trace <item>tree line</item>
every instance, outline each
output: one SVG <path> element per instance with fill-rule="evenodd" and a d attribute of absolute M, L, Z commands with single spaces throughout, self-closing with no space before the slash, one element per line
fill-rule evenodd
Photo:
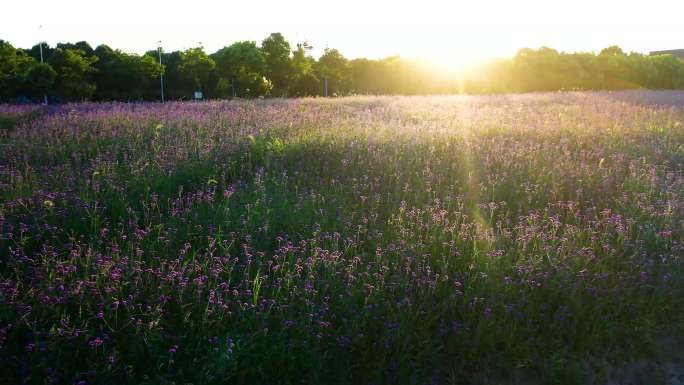
<path fill-rule="evenodd" d="M 142 55 L 126 53 L 102 44 L 93 49 L 87 42 L 36 45 L 29 49 L 14 48 L 9 42 L 0 40 L 0 102 L 40 101 L 44 95 L 57 102 L 89 100 L 112 101 L 160 100 L 160 75 L 164 80 L 164 93 L 168 100 L 190 99 L 195 91 L 201 91 L 205 98 L 299 97 L 324 95 L 381 94 L 492 93 L 569 90 L 612 90 L 638 88 L 657 89 L 684 89 L 684 62 L 672 55 L 649 56 L 638 53 L 625 53 L 618 46 L 609 47 L 598 53 L 562 53 L 550 48 L 522 49 L 512 58 L 492 60 L 467 71 L 444 71 L 422 61 L 394 56 L 377 60 L 361 58 L 348 60 L 338 50 L 326 48 L 318 59 L 312 58 L 310 45 L 306 42 L 297 43 L 294 47 L 279 33 L 272 33 L 259 44 L 254 41 L 239 41 L 208 55 L 201 46 L 168 53 L 153 49 Z"/>

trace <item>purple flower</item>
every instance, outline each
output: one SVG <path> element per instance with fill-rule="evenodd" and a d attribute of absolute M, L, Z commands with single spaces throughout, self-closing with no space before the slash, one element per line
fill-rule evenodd
<path fill-rule="evenodd" d="M 283 326 L 287 328 L 288 327 L 290 327 L 294 325 L 296 323 L 292 320 L 284 320 L 283 322 Z"/>
<path fill-rule="evenodd" d="M 96 348 L 104 344 L 104 340 L 103 340 L 99 337 L 98 337 L 88 343 L 91 348 Z"/>

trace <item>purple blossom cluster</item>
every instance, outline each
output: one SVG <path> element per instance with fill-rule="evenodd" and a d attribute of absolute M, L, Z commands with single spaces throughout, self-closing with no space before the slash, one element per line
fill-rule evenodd
<path fill-rule="evenodd" d="M 651 336 L 655 325 L 674 325 L 684 314 L 684 100 L 678 92 L 628 92 L 620 93 L 565 93 L 486 96 L 384 97 L 184 103 L 84 103 L 56 107 L 0 136 L 0 377 L 16 382 L 67 383 L 253 383 L 257 382 L 450 383 L 474 371 L 511 371 L 524 366 L 541 377 L 557 352 L 580 357 Z M 1 115 L 16 107 L 0 106 Z"/>
<path fill-rule="evenodd" d="M 17 104 L 0 104 L 0 115 L 4 117 L 15 117 L 23 115 L 40 110 L 41 108 L 40 106 L 24 104 L 25 105 Z"/>

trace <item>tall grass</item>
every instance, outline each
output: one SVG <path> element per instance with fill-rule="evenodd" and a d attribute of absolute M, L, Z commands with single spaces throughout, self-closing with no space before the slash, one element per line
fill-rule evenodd
<path fill-rule="evenodd" d="M 1 139 L 0 166 L 0 378 L 29 383 L 398 383 L 427 384 L 511 381 L 522 373 L 549 382 L 582 382 L 587 357 L 609 354 L 617 359 L 648 355 L 654 336 L 678 331 L 682 324 L 684 230 L 684 111 L 681 106 L 648 104 L 649 97 L 662 98 L 663 93 L 618 94 L 599 92 L 479 97 L 394 97 L 153 104 L 78 104 L 65 106 L 17 127 Z"/>

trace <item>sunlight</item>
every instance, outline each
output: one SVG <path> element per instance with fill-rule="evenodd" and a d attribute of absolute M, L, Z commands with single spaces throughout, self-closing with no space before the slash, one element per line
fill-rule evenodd
<path fill-rule="evenodd" d="M 94 5 L 88 0 L 5 1 L 0 29 L 0 362 L 0 383 L 137 384 L 472 384 L 635 384 L 644 379 L 684 379 L 684 145 L 684 42 L 681 38 L 682 0 L 516 0 L 451 1 L 439 0 L 291 0 L 174 2 L 121 0 Z"/>
<path fill-rule="evenodd" d="M 304 0 L 283 2 L 265 1 L 258 4 L 246 2 L 200 2 L 190 7 L 171 7 L 155 1 L 139 2 L 125 0 L 103 9 L 108 15 L 107 19 L 95 20 L 85 17 L 92 5 L 84 0 L 71 0 L 66 7 L 60 2 L 38 0 L 33 2 L 7 2 L 5 12 L 12 16 L 0 24 L 0 36 L 23 48 L 31 47 L 36 41 L 44 40 L 51 44 L 82 39 L 83 31 L 88 31 L 87 40 L 94 45 L 105 43 L 128 52 L 144 53 L 162 39 L 167 50 L 179 50 L 202 41 L 208 51 L 218 50 L 230 41 L 259 39 L 275 30 L 282 32 L 290 41 L 308 40 L 315 48 L 314 54 L 318 55 L 326 46 L 339 49 L 347 58 L 366 57 L 377 58 L 395 55 L 406 57 L 428 57 L 463 65 L 462 56 L 475 58 L 509 56 L 522 47 L 551 46 L 563 51 L 595 51 L 613 44 L 632 50 L 646 52 L 650 50 L 678 48 L 681 43 L 678 31 L 683 4 L 664 0 L 653 0 L 648 7 L 642 7 L 639 3 L 609 0 L 600 2 L 585 0 L 554 4 L 535 0 L 471 2 L 448 2 L 435 0 L 390 2 L 386 0 L 373 2 L 354 0 L 333 9 L 323 2 Z M 257 19 L 239 15 L 260 15 Z M 620 17 L 611 17 L 617 8 Z"/>

